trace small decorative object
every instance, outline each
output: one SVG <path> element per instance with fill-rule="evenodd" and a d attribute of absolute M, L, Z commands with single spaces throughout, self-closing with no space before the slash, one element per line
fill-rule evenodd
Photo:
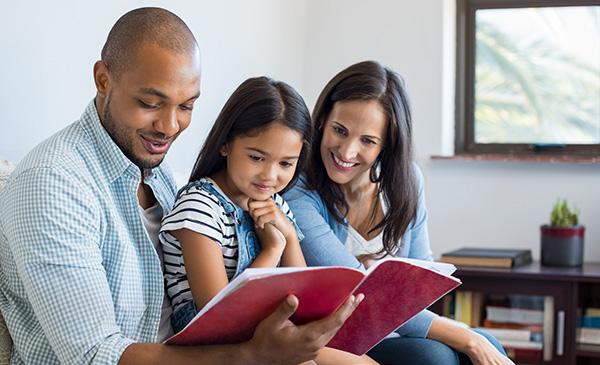
<path fill-rule="evenodd" d="M 541 226 L 541 257 L 542 265 L 554 266 L 571 267 L 581 266 L 583 262 L 583 248 L 585 227 L 579 224 L 579 210 L 574 207 L 571 209 L 566 200 L 559 199 L 554 205 L 550 216 L 551 224 Z"/>

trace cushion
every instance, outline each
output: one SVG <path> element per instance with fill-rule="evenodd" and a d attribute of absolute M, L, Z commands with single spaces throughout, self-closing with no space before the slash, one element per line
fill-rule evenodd
<path fill-rule="evenodd" d="M 12 347 L 12 341 L 4 320 L 0 314 L 0 365 L 7 365 L 10 363 L 10 359 Z M 15 166 L 10 161 L 4 160 L 0 160 L 0 191 L 2 191 L 7 180 L 11 172 L 14 170 Z"/>

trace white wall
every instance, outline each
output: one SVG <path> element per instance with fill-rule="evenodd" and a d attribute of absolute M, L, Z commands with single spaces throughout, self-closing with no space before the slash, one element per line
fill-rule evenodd
<path fill-rule="evenodd" d="M 443 128 L 443 120 L 452 120 L 453 107 L 442 109 L 443 104 L 452 106 L 452 75 L 442 75 L 444 69 L 452 72 L 453 54 L 444 54 L 443 49 L 453 50 L 443 40 L 453 42 L 453 37 L 444 32 L 444 21 L 453 21 L 452 13 L 454 0 L 395 1 L 390 0 L 355 1 L 327 0 L 323 1 L 309 1 L 308 11 L 304 77 L 305 96 L 311 106 L 320 90 L 335 73 L 354 62 L 367 59 L 376 59 L 401 73 L 407 82 L 413 109 L 416 157 L 425 175 L 431 243 L 435 257 L 448 250 L 463 246 L 486 247 L 518 247 L 531 248 L 534 258 L 539 259 L 539 225 L 548 222 L 550 209 L 557 197 L 564 197 L 577 204 L 581 211 L 581 221 L 586 226 L 585 261 L 600 262 L 600 165 L 549 164 L 545 163 L 432 161 L 429 156 L 447 152 L 445 146 L 452 143 L 452 134 Z"/>
<path fill-rule="evenodd" d="M 63 1 L 4 2 L 0 11 L 0 130 L 2 134 L 0 145 L 0 159 L 20 160 L 33 146 L 78 118 L 95 93 L 92 75 L 92 65 L 100 56 L 100 51 L 111 27 L 120 16 L 129 10 L 143 6 L 162 6 L 174 12 L 184 19 L 194 33 L 201 47 L 203 68 L 202 83 L 202 95 L 196 105 L 191 126 L 173 146 L 167 158 L 181 180 L 188 176 L 199 149 L 214 120 L 229 95 L 246 78 L 265 74 L 285 81 L 294 86 L 300 86 L 302 79 L 303 48 L 305 32 L 306 1 L 251 0 L 203 1 L 119 1 L 87 2 Z"/>
<path fill-rule="evenodd" d="M 413 105 L 416 157 L 425 174 L 432 246 L 436 254 L 462 246 L 531 247 L 535 257 L 539 257 L 539 225 L 547 221 L 552 202 L 558 197 L 565 197 L 577 203 L 582 213 L 581 220 L 587 226 L 585 261 L 600 261 L 600 167 L 596 165 L 573 165 L 567 164 L 431 161 L 429 156 L 446 151 L 451 140 L 443 120 L 451 120 L 452 88 L 443 72 L 453 58 L 444 53 L 444 39 L 453 40 L 444 31 L 445 11 L 454 0 L 399 1 L 395 0 L 296 0 L 292 1 L 260 0 L 208 2 L 172 1 L 153 2 L 125 1 L 84 2 L 72 1 L 4 2 L 0 12 L 0 157 L 18 161 L 37 143 L 77 118 L 93 95 L 92 66 L 114 21 L 126 11 L 135 7 L 153 5 L 164 6 L 178 14 L 190 25 L 202 48 L 203 70 L 202 95 L 195 110 L 192 126 L 172 148 L 167 159 L 184 180 L 189 171 L 201 143 L 223 103 L 236 86 L 247 77 L 265 74 L 287 81 L 303 93 L 310 108 L 324 84 L 338 71 L 355 62 L 367 59 L 376 59 L 400 72 L 407 81 Z"/>

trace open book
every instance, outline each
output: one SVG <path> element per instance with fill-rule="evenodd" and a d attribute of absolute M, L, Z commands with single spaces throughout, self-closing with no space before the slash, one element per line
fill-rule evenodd
<path fill-rule="evenodd" d="M 248 269 L 236 278 L 206 305 L 184 329 L 166 341 L 167 344 L 182 345 L 217 344 L 238 343 L 251 339 L 255 328 L 263 319 L 270 315 L 289 294 L 297 295 L 300 306 L 290 320 L 299 325 L 325 317 L 334 312 L 351 294 L 365 293 L 365 298 L 327 346 L 361 355 L 365 353 L 411 318 L 460 284 L 460 280 L 451 276 L 456 268 L 451 264 L 399 258 L 390 258 L 379 261 L 365 272 L 347 267 L 316 267 L 294 268 Z"/>

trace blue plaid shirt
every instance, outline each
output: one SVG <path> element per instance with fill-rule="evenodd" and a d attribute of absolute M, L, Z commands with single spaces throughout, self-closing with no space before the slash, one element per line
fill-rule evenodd
<path fill-rule="evenodd" d="M 18 166 L 0 197 L 0 307 L 14 342 L 13 364 L 117 364 L 125 348 L 133 342 L 154 342 L 157 336 L 164 290 L 163 277 L 160 261 L 143 225 L 136 193 L 141 176 L 140 169 L 127 159 L 101 125 L 93 100 L 79 120 L 51 137 L 31 151 Z M 174 180 L 166 168 L 161 166 L 146 174 L 145 181 L 152 189 L 164 212 L 170 212 L 176 192 Z"/>

